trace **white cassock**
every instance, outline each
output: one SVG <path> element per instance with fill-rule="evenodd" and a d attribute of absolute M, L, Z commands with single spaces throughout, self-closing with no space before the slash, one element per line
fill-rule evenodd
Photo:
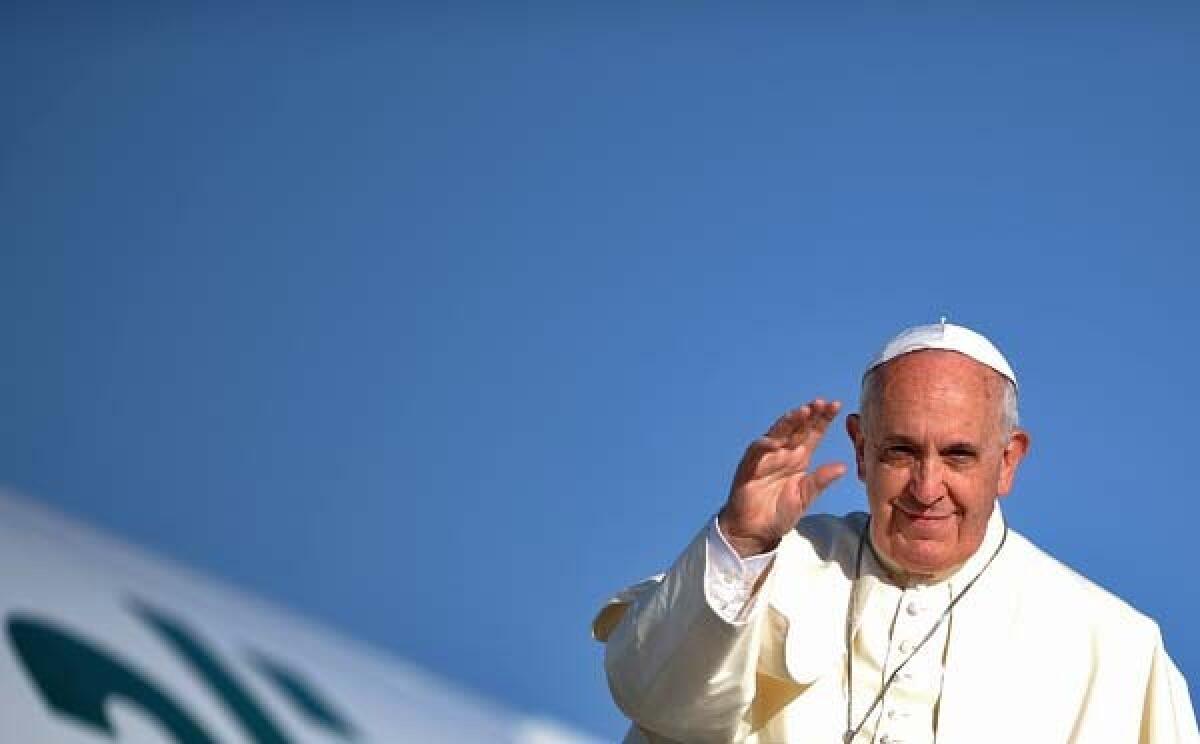
<path fill-rule="evenodd" d="M 1166 653 L 1156 623 L 1055 560 L 1013 530 L 1007 533 L 997 506 L 979 551 L 947 579 L 926 585 L 898 586 L 868 548 L 863 553 L 860 578 L 854 579 L 866 514 L 806 516 L 769 557 L 739 561 L 712 524 L 692 542 L 668 573 L 623 590 L 603 608 L 592 625 L 595 638 L 607 642 L 605 664 L 614 701 L 634 722 L 625 742 L 700 744 L 714 742 L 837 744 L 846 740 L 848 698 L 853 700 L 849 729 L 861 726 L 854 744 L 1110 744 L 1200 744 L 1196 721 L 1185 680 Z M 978 581 L 938 626 L 949 602 L 977 575 Z M 847 695 L 847 677 L 853 678 L 853 695 Z"/>

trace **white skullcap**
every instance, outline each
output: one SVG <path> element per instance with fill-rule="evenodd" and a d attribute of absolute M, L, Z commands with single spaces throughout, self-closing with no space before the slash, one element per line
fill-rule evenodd
<path fill-rule="evenodd" d="M 940 323 L 916 326 L 903 331 L 889 341 L 867 367 L 864 376 L 877 367 L 899 356 L 916 351 L 933 349 L 954 351 L 967 356 L 993 369 L 1011 381 L 1016 389 L 1017 383 L 1015 373 L 1005 358 L 993 343 L 981 334 L 968 328 L 946 322 L 944 317 Z"/>

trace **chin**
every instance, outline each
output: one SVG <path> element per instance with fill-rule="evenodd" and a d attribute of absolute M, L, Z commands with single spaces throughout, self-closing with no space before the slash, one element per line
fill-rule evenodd
<path fill-rule="evenodd" d="M 928 574 L 939 573 L 953 567 L 958 563 L 954 558 L 951 551 L 942 545 L 921 544 L 923 540 L 915 545 L 910 544 L 899 547 L 893 559 L 904 569 L 911 572 Z"/>

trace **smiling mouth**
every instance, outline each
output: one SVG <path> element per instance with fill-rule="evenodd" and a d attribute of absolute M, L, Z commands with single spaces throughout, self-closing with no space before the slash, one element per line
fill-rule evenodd
<path fill-rule="evenodd" d="M 937 513 L 911 510 L 895 504 L 895 508 L 906 516 L 910 520 L 914 522 L 932 522 L 950 519 L 954 516 L 953 512 L 942 514 Z"/>

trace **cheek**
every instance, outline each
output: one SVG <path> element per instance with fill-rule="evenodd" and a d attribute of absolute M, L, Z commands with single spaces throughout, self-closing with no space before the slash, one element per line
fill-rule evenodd
<path fill-rule="evenodd" d="M 988 471 L 966 475 L 953 479 L 949 484 L 951 495 L 963 510 L 977 512 L 987 507 L 997 496 L 1000 484 L 999 479 L 1000 473 Z"/>
<path fill-rule="evenodd" d="M 885 498 L 892 498 L 903 491 L 909 483 L 912 475 L 909 468 L 878 463 L 868 470 L 868 484 Z"/>
<path fill-rule="evenodd" d="M 907 488 L 910 480 L 910 472 L 906 469 L 876 464 L 873 468 L 869 468 L 864 480 L 872 513 L 882 518 L 887 518 L 891 511 L 891 502 L 901 497 Z"/>

